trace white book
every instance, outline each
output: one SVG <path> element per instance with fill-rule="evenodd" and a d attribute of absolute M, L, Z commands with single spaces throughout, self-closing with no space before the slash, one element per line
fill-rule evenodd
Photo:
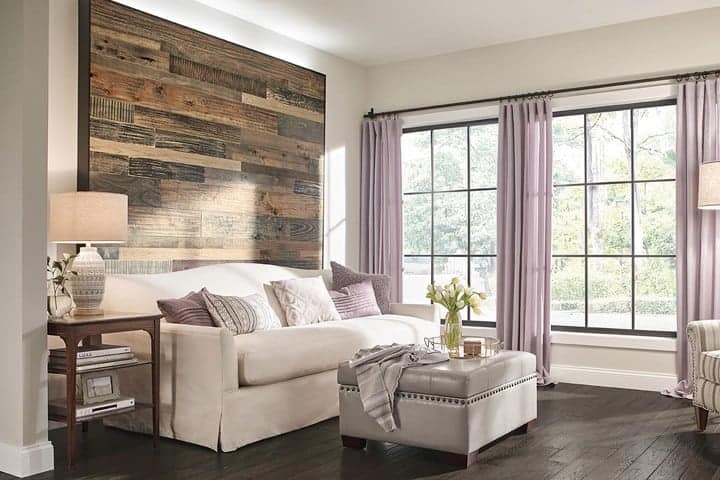
<path fill-rule="evenodd" d="M 78 373 L 96 370 L 97 369 L 112 367 L 117 367 L 135 364 L 138 363 L 137 358 L 130 358 L 132 359 L 121 360 L 109 362 L 90 364 L 86 365 L 81 365 L 77 366 L 76 371 Z"/>
<path fill-rule="evenodd" d="M 103 344 L 104 345 L 82 346 L 78 347 L 77 358 L 79 359 L 125 353 L 130 353 L 131 351 L 130 347 L 128 346 L 109 345 Z M 50 357 L 66 358 L 66 348 L 50 349 Z"/>
<path fill-rule="evenodd" d="M 92 357 L 80 358 L 76 360 L 76 366 L 104 363 L 114 361 L 125 360 L 134 358 L 134 354 L 130 352 L 126 353 L 116 354 L 96 357 Z M 65 367 L 67 364 L 67 359 L 63 357 L 50 357 L 50 366 Z"/>

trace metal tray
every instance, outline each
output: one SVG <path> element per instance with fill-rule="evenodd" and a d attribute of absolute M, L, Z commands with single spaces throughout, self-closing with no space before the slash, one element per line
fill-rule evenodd
<path fill-rule="evenodd" d="M 464 359 L 481 358 L 489 358 L 495 355 L 502 350 L 502 343 L 498 339 L 493 337 L 471 336 L 463 336 L 459 351 L 459 355 L 455 356 L 451 355 L 452 358 Z M 445 352 L 447 350 L 444 336 L 439 336 L 435 337 L 426 337 L 424 340 L 427 347 L 431 349 Z"/>

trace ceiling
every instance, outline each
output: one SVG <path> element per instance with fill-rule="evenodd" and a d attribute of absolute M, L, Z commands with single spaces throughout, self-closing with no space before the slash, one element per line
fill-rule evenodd
<path fill-rule="evenodd" d="M 497 44 L 593 28 L 602 26 L 720 6 L 719 0 L 401 0 L 196 0 L 201 3 L 359 64 L 372 65 L 395 62 Z"/>

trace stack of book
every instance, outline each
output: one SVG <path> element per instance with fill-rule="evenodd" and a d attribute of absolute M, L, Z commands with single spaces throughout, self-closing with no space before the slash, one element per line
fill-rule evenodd
<path fill-rule="evenodd" d="M 102 344 L 103 345 L 82 346 L 78 348 L 76 363 L 76 370 L 78 373 L 85 372 L 112 367 L 119 367 L 138 363 L 138 360 L 132 352 L 129 346 L 110 345 Z M 52 369 L 63 370 L 67 367 L 66 348 L 50 349 L 49 362 L 49 367 Z"/>

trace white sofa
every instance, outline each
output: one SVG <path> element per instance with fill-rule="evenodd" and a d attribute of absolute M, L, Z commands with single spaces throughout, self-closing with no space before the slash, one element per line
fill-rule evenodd
<path fill-rule="evenodd" d="M 392 304 L 390 314 L 257 332 L 235 336 L 223 328 L 187 326 L 162 322 L 161 328 L 160 399 L 160 435 L 228 452 L 253 442 L 307 426 L 338 415 L 338 397 L 336 371 L 339 363 L 349 359 L 358 349 L 386 343 L 422 343 L 424 337 L 439 335 L 439 314 L 435 306 Z M 330 283 L 328 271 L 301 270 L 262 264 L 235 263 L 215 265 L 166 274 L 112 276 L 108 278 L 103 308 L 108 311 L 157 312 L 156 299 L 184 296 L 189 291 L 207 287 L 212 293 L 244 296 L 253 293 L 264 293 L 284 324 L 284 315 L 268 285 L 271 280 L 322 275 Z M 140 401 L 149 401 L 150 395 L 147 366 L 121 370 L 120 382 L 123 393 L 133 395 Z M 150 410 L 140 410 L 132 414 L 107 419 L 110 425 L 134 431 L 149 432 L 151 427 Z M 150 341 L 144 332 L 106 335 L 104 343 L 131 344 L 138 356 L 148 358 Z"/>

